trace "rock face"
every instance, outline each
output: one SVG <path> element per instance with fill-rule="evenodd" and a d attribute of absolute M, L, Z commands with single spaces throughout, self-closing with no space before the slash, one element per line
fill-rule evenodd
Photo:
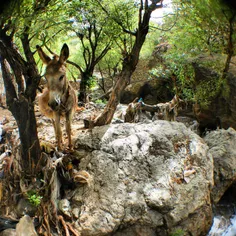
<path fill-rule="evenodd" d="M 145 103 L 153 105 L 154 104 L 171 100 L 174 95 L 172 91 L 172 86 L 171 79 L 162 78 L 154 79 L 147 79 L 150 78 L 149 70 L 150 70 L 157 65 L 159 65 L 159 61 L 156 61 L 154 57 L 149 60 L 140 60 L 135 71 L 132 76 L 131 81 L 132 81 L 123 92 L 121 96 L 120 102 L 123 104 L 128 104 L 132 102 L 135 98 L 142 98 Z"/>
<path fill-rule="evenodd" d="M 236 128 L 236 79 L 235 75 L 236 73 L 236 69 L 235 64 L 236 58 L 233 58 L 229 70 L 227 74 L 227 85 L 229 89 L 228 95 L 223 95 L 225 91 L 222 92 L 223 94 L 212 99 L 209 106 L 206 108 L 201 107 L 199 104 L 195 104 L 194 107 L 195 114 L 197 119 L 200 124 L 200 127 L 203 131 L 205 128 L 214 129 L 218 126 L 227 129 L 230 127 Z M 214 78 L 218 79 L 219 75 L 210 69 L 205 67 L 201 67 L 197 64 L 193 64 L 195 75 L 196 89 L 198 89 L 198 85 L 203 81 L 210 81 Z"/>
<path fill-rule="evenodd" d="M 223 129 L 211 132 L 204 138 L 209 147 L 209 153 L 213 156 L 214 164 L 214 187 L 212 191 L 212 200 L 216 203 L 218 202 L 229 187 L 235 182 L 236 176 L 236 132 L 234 129 L 230 128 L 227 130 L 223 130 Z"/>
<path fill-rule="evenodd" d="M 76 149 L 82 148 L 88 151 L 83 153 L 79 166 L 79 170 L 86 170 L 92 177 L 89 184 L 78 185 L 74 194 L 69 199 L 73 214 L 77 221 L 77 228 L 82 235 L 96 235 L 135 236 L 140 235 L 145 236 L 158 235 L 163 236 L 182 231 L 187 235 L 206 235 L 211 225 L 212 214 L 210 194 L 213 183 L 213 160 L 207 146 L 203 140 L 180 123 L 163 121 L 157 121 L 146 124 L 117 124 L 101 127 L 97 127 L 80 135 L 74 144 Z"/>

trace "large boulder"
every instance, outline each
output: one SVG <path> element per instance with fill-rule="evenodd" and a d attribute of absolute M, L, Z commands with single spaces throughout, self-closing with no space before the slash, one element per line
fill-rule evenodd
<path fill-rule="evenodd" d="M 200 137 L 188 129 L 182 123 L 162 121 L 157 121 L 144 124 L 140 123 L 136 124 L 116 124 L 95 128 L 81 133 L 75 142 L 75 148 L 78 150 L 80 161 L 79 170 L 88 172 L 90 176 L 89 184 L 78 185 L 73 195 L 68 197 L 76 223 L 77 230 L 83 235 L 114 235 L 118 236 L 155 235 L 163 236 L 178 232 L 185 232 L 185 235 L 206 235 L 212 223 L 212 214 L 210 194 L 213 183 L 213 160 L 206 144 Z M 80 148 L 88 151 L 79 151 Z"/>
<path fill-rule="evenodd" d="M 231 128 L 226 130 L 222 129 L 208 133 L 204 138 L 205 142 L 209 145 L 209 153 L 213 156 L 214 164 L 214 187 L 212 190 L 212 199 L 215 203 L 219 202 L 219 201 L 229 187 L 235 182 L 236 178 L 236 147 L 235 149 L 236 143 L 236 131 Z"/>

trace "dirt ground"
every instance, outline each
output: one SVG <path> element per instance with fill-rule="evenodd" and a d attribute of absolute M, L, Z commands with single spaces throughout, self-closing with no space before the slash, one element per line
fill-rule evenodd
<path fill-rule="evenodd" d="M 41 114 L 39 110 L 37 104 L 35 107 L 35 114 L 37 121 L 38 136 L 41 142 L 43 141 L 51 143 L 54 146 L 56 146 L 56 142 L 55 137 L 53 126 L 51 120 Z M 80 132 L 84 132 L 84 125 L 83 121 L 85 118 L 89 118 L 98 114 L 99 110 L 92 106 L 88 106 L 86 110 L 81 111 L 79 108 L 75 113 L 72 122 L 72 140 L 78 136 Z M 0 107 L 0 124 L 5 131 L 8 132 L 14 133 L 15 137 L 15 138 L 19 138 L 17 134 L 18 134 L 18 129 L 17 124 L 13 116 L 9 110 L 4 108 Z M 65 146 L 66 146 L 68 142 L 67 137 L 65 130 L 65 120 L 63 116 L 61 119 L 61 125 L 63 134 L 63 138 Z M 2 139 L 2 142 L 0 142 L 0 145 L 5 145 L 5 144 Z"/>

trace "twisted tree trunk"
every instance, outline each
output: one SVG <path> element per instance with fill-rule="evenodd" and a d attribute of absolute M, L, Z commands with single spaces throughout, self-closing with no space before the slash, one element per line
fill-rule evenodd
<path fill-rule="evenodd" d="M 131 71 L 129 67 L 123 67 L 122 71 L 119 76 L 118 80 L 110 95 L 109 101 L 108 102 L 102 114 L 96 118 L 95 122 L 95 126 L 101 126 L 107 124 L 108 124 L 111 122 L 117 106 L 119 103 L 121 94 L 129 83 L 130 79 L 131 76 L 133 72 Z"/>
<path fill-rule="evenodd" d="M 2 72 L 6 94 L 7 104 L 8 108 L 12 113 L 16 121 L 18 126 L 21 144 L 21 148 L 22 168 L 26 174 L 30 174 L 31 175 L 36 173 L 35 168 L 40 158 L 41 154 L 40 146 L 38 137 L 37 132 L 37 127 L 35 115 L 34 110 L 34 101 L 36 96 L 36 92 L 40 78 L 37 69 L 36 64 L 31 61 L 29 63 L 22 58 L 18 51 L 13 45 L 9 36 L 8 36 L 1 29 L 0 40 L 0 59 L 2 70 Z M 14 84 L 17 84 L 18 89 L 16 89 Z M 12 69 L 13 75 L 11 72 Z"/>

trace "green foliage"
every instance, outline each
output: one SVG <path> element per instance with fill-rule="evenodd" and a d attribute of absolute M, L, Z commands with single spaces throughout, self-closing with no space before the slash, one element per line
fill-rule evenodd
<path fill-rule="evenodd" d="M 169 236 L 184 236 L 184 231 L 182 229 L 178 229 L 173 232 L 169 234 L 171 235 Z"/>
<path fill-rule="evenodd" d="M 201 81 L 198 85 L 195 94 L 196 97 L 195 98 L 202 106 L 203 107 L 207 108 L 211 100 L 214 99 L 219 92 L 220 90 L 220 83 L 218 79 L 212 78 L 211 80 L 207 81 Z"/>
<path fill-rule="evenodd" d="M 207 0 L 196 0 L 190 1 L 184 0 L 186 1 L 176 1 L 176 8 L 179 15 L 176 25 L 173 29 L 171 33 L 173 33 L 172 37 L 168 37 L 168 42 L 174 45 L 179 50 L 192 56 L 198 55 L 200 53 L 206 53 L 221 52 L 226 45 L 226 41 L 224 37 L 228 30 L 227 19 L 224 15 L 221 9 L 217 8 L 213 9 L 207 2 Z M 171 17 L 167 20 L 171 22 Z M 176 19 L 174 18 L 172 21 Z"/>
<path fill-rule="evenodd" d="M 174 14 L 164 20 L 163 28 L 168 28 L 169 25 L 175 25 L 169 32 L 163 32 L 160 36 L 161 42 L 167 42 L 171 45 L 167 52 L 162 55 L 163 65 L 154 69 L 157 76 L 168 77 L 173 73 L 177 76 L 177 80 L 176 85 L 183 96 L 189 100 L 196 100 L 206 107 L 212 99 L 222 91 L 228 91 L 227 86 L 220 78 L 225 67 L 226 56 L 223 56 L 228 52 L 229 20 L 233 13 L 226 5 L 222 4 L 220 0 L 215 1 L 211 0 L 195 0 L 191 1 L 185 0 L 178 0 L 173 2 Z M 202 66 L 209 68 L 218 73 L 220 77 L 212 78 L 211 80 L 203 81 L 196 87 L 194 69 L 192 65 L 193 63 L 197 63 Z M 236 39 L 236 34 L 234 34 L 233 39 Z M 209 58 L 204 60 L 203 58 Z"/>
<path fill-rule="evenodd" d="M 225 47 L 227 42 L 225 38 L 228 29 L 226 16 L 225 18 L 221 12 L 221 19 L 218 12 L 216 16 L 209 5 L 208 5 L 206 0 L 197 0 L 191 1 L 184 0 L 186 1 L 175 1 L 176 7 L 175 5 L 176 13 L 178 15 L 177 22 L 176 17 L 172 17 L 168 18 L 165 24 L 176 22 L 175 27 L 169 32 L 165 36 L 169 44 L 174 45 L 171 51 L 175 51 L 179 54 L 185 55 L 185 57 L 193 57 L 200 54 L 205 53 L 222 53 Z"/>
<path fill-rule="evenodd" d="M 195 75 L 194 70 L 191 64 L 191 61 L 185 59 L 185 55 L 180 55 L 176 52 L 172 52 L 171 48 L 168 53 L 165 57 L 165 68 L 161 65 L 151 70 L 150 73 L 153 79 L 153 75 L 157 78 L 163 78 L 171 80 L 171 75 L 172 77 L 173 73 L 177 76 L 178 80 L 177 79 L 176 84 L 177 88 L 173 89 L 178 89 L 182 94 L 182 98 L 184 98 L 190 101 L 194 99 L 194 93 L 193 89 L 194 85 L 194 79 Z M 178 91 L 172 91 L 175 93 Z"/>
<path fill-rule="evenodd" d="M 143 59 L 150 60 L 150 54 L 151 56 L 156 46 L 159 42 L 160 32 L 161 32 L 160 30 L 156 30 L 154 31 L 151 26 L 151 28 L 150 32 L 147 36 L 140 53 L 140 59 Z M 152 25 L 156 26 L 152 23 L 151 25 Z"/>
<path fill-rule="evenodd" d="M 98 99 L 94 102 L 97 104 L 102 105 L 104 105 L 108 102 L 106 100 Z"/>
<path fill-rule="evenodd" d="M 149 71 L 150 77 L 151 78 L 156 78 L 154 77 L 158 78 L 160 77 L 162 78 L 169 79 L 171 75 L 171 70 L 169 69 L 162 69 L 164 68 L 160 65 L 161 66 L 157 66 Z"/>
<path fill-rule="evenodd" d="M 99 62 L 99 66 L 102 71 L 106 73 L 106 72 L 110 72 L 111 75 L 111 70 L 120 70 L 121 68 L 121 62 L 122 62 L 119 48 L 114 45 L 113 46 L 108 52 L 104 58 Z"/>
<path fill-rule="evenodd" d="M 86 81 L 87 83 L 87 87 L 90 89 L 94 89 L 97 85 L 97 80 L 96 76 L 93 76 L 89 77 L 90 78 Z"/>
<path fill-rule="evenodd" d="M 70 51 L 70 60 L 76 63 L 82 70 L 68 64 L 68 75 L 69 79 L 78 79 L 81 71 L 85 71 L 91 61 L 95 58 L 92 70 L 98 69 L 99 62 L 99 69 L 106 75 L 112 76 L 112 70 L 119 71 L 121 68 L 125 53 L 129 53 L 133 46 L 134 40 L 134 33 L 137 29 L 139 4 L 137 1 L 119 0 L 115 0 L 111 2 L 108 0 L 98 1 L 88 0 L 84 1 L 70 0 L 61 0 L 63 1 L 52 0 L 44 7 L 46 0 L 37 1 L 35 0 L 21 0 L 14 3 L 10 9 L 6 18 L 11 20 L 11 26 L 8 33 L 15 29 L 15 43 L 21 52 L 23 50 L 21 44 L 22 36 L 27 28 L 30 38 L 30 45 L 33 52 L 37 44 L 42 45 L 46 44 L 54 53 L 59 53 L 62 45 L 65 41 L 69 45 Z M 161 65 L 150 71 L 150 78 L 170 78 L 173 73 L 177 76 L 177 82 L 176 84 L 184 97 L 190 100 L 197 99 L 206 104 L 214 97 L 220 86 L 226 86 L 223 82 L 211 81 L 211 83 L 205 82 L 200 85 L 198 90 L 195 90 L 194 76 L 194 71 L 191 63 L 200 55 L 212 55 L 219 54 L 224 55 L 227 51 L 227 40 L 229 28 L 228 19 L 232 17 L 233 11 L 228 8 L 221 0 L 177 0 L 172 2 L 174 11 L 171 17 L 165 17 L 162 28 L 167 29 L 172 25 L 175 26 L 169 31 L 164 31 L 154 30 L 155 24 L 151 23 L 150 28 L 150 32 L 147 36 L 145 43 L 142 49 L 140 57 L 145 60 L 149 60 L 156 45 L 162 42 L 167 42 L 172 45 L 163 58 L 165 66 Z M 219 61 L 209 60 L 204 61 L 204 65 L 211 68 L 221 74 L 224 68 L 224 63 L 220 58 Z M 88 87 L 92 88 L 96 87 L 96 79 L 92 78 L 88 80 Z M 109 50 L 101 60 L 96 60 L 103 51 L 106 46 L 109 46 Z M 40 71 L 42 71 L 42 65 L 38 57 L 37 53 L 35 53 L 35 58 L 38 63 Z M 89 27 L 96 25 L 95 31 L 89 31 Z M 131 32 L 130 34 L 125 33 L 124 29 Z M 211 88 L 207 87 L 211 85 L 217 87 Z M 232 38 L 236 40 L 236 34 Z M 91 51 L 95 48 L 95 54 Z M 97 36 L 97 42 L 94 40 Z"/>
<path fill-rule="evenodd" d="M 39 206 L 41 202 L 42 196 L 39 195 L 36 191 L 32 190 L 27 192 L 27 197 L 30 203 L 35 206 L 37 207 Z"/>

